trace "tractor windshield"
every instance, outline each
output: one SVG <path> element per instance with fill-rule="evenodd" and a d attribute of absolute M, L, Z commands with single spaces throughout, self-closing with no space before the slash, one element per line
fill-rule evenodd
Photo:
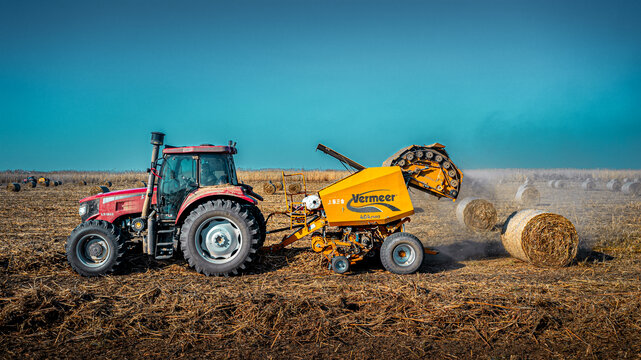
<path fill-rule="evenodd" d="M 221 185 L 228 184 L 237 185 L 237 179 L 232 156 L 228 154 L 223 154 L 215 153 L 213 154 L 201 154 L 199 159 L 200 163 L 200 186 L 206 186 Z"/>

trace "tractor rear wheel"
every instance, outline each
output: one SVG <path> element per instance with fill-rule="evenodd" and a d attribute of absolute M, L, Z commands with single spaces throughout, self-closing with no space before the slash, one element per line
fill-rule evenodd
<path fill-rule="evenodd" d="M 68 238 L 65 246 L 67 259 L 72 268 L 81 275 L 86 276 L 99 276 L 107 274 L 114 271 L 120 263 L 125 252 L 125 237 L 121 235 L 119 229 L 112 224 L 102 220 L 91 220 L 82 223 L 73 230 Z"/>
<path fill-rule="evenodd" d="M 418 238 L 411 234 L 404 232 L 398 232 L 386 237 L 380 249 L 380 256 L 381 262 L 386 270 L 396 274 L 411 274 L 418 270 L 422 263 L 424 255 L 424 247 Z"/>
<path fill-rule="evenodd" d="M 202 203 L 190 213 L 182 226 L 180 238 L 181 249 L 186 260 L 197 272 L 207 275 L 223 276 L 235 275 L 247 268 L 257 255 L 261 240 L 260 224 L 250 209 L 230 200 L 219 199 Z"/>

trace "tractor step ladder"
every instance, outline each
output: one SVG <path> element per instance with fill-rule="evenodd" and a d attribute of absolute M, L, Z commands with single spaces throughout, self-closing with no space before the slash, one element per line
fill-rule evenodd
<path fill-rule="evenodd" d="M 169 259 L 173 257 L 174 248 L 173 235 L 175 231 L 173 230 L 158 230 L 158 240 L 162 240 L 156 243 L 155 250 L 154 258 L 158 260 Z"/>
<path fill-rule="evenodd" d="M 305 226 L 307 223 L 307 210 L 302 200 L 307 194 L 305 177 L 303 173 L 298 173 L 286 174 L 283 170 L 282 177 L 283 187 L 287 208 L 290 218 L 290 229 L 299 226 Z"/>

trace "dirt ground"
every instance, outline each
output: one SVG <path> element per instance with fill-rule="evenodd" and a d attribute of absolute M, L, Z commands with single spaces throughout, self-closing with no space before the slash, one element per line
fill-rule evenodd
<path fill-rule="evenodd" d="M 571 266 L 559 269 L 537 268 L 509 257 L 502 248 L 498 233 L 473 234 L 456 223 L 455 204 L 445 199 L 438 201 L 421 193 L 412 194 L 417 213 L 405 229 L 442 253 L 427 257 L 419 273 L 403 276 L 388 273 L 375 263 L 358 266 L 346 275 L 335 275 L 310 247 L 307 238 L 282 252 L 263 256 L 252 274 L 228 278 L 210 278 L 196 273 L 181 259 L 159 262 L 135 255 L 129 256 L 127 272 L 100 278 L 82 278 L 66 264 L 64 245 L 68 234 L 79 222 L 77 202 L 89 188 L 75 185 L 30 189 L 17 193 L 0 190 L 0 358 L 201 358 L 208 355 L 217 358 L 418 358 L 485 359 L 570 358 L 641 359 L 641 199 L 603 190 L 583 191 L 576 182 L 566 189 L 550 189 L 542 181 L 534 183 L 542 194 L 538 208 L 554 211 L 570 219 L 576 226 L 583 245 L 578 258 Z M 478 194 L 493 200 L 502 221 L 519 206 L 512 200 L 519 183 L 478 183 L 465 187 L 461 197 Z M 265 214 L 283 207 L 283 194 L 268 195 L 260 207 Z M 270 227 L 281 227 L 285 220 L 279 217 Z M 319 190 L 325 183 L 311 183 L 310 190 Z M 270 235 L 267 244 L 279 241 L 279 235 Z M 114 189 L 127 187 L 115 184 Z"/>

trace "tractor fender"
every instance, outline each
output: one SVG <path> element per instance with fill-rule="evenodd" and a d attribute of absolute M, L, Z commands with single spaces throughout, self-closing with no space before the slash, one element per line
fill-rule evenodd
<path fill-rule="evenodd" d="M 210 200 L 223 198 L 242 203 L 254 205 L 259 201 L 245 194 L 242 188 L 238 186 L 227 186 L 223 187 L 215 186 L 203 187 L 189 194 L 181 206 L 176 217 L 175 225 L 179 225 L 188 216 L 192 209 L 202 203 Z"/>

